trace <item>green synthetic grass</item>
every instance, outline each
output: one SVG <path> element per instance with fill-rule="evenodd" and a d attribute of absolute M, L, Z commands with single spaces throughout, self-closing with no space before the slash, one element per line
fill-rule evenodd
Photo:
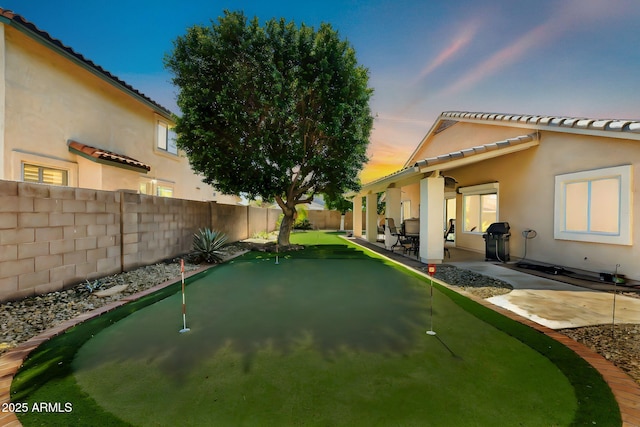
<path fill-rule="evenodd" d="M 281 255 L 280 265 L 275 266 L 272 254 L 252 253 L 202 274 L 187 286 L 188 322 L 191 332 L 179 335 L 181 326 L 179 285 L 79 326 L 44 345 L 30 357 L 12 385 L 13 401 L 73 403 L 73 412 L 66 414 L 23 414 L 19 417 L 26 426 L 35 425 L 372 425 L 621 425 L 616 403 L 600 376 L 575 354 L 549 338 L 439 286 L 434 287 L 434 328 L 439 335 L 428 337 L 430 289 L 424 279 L 340 244 L 345 242 L 334 235 L 310 232 L 293 234 L 292 242 L 306 244 L 322 241 L 325 245 Z"/>

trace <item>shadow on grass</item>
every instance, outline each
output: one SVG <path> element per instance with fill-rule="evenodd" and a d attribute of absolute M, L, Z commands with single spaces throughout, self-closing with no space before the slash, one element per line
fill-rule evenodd
<path fill-rule="evenodd" d="M 175 295 L 129 317 L 107 330 L 86 346 L 79 363 L 82 369 L 92 369 L 106 363 L 125 363 L 132 360 L 155 364 L 168 376 L 177 381 L 183 381 L 194 367 L 211 358 L 224 347 L 242 355 L 244 372 L 250 371 L 253 359 L 259 351 L 266 349 L 285 355 L 302 348 L 314 350 L 330 361 L 345 351 L 390 354 L 404 354 L 410 352 L 421 339 L 426 319 L 424 309 L 427 297 L 419 281 L 345 246 L 318 249 L 314 248 L 296 252 L 275 266 L 272 254 L 253 254 L 214 269 L 187 288 L 187 316 L 190 332 L 179 335 L 177 321 L 181 320 L 176 310 L 181 304 L 180 295 Z"/>

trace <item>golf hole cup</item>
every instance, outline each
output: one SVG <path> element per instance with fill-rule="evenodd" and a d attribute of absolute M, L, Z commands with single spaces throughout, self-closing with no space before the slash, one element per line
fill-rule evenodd
<path fill-rule="evenodd" d="M 436 335 L 436 333 L 433 329 L 433 281 L 432 279 L 436 271 L 436 265 L 434 264 L 429 264 L 428 267 L 428 273 L 431 277 L 430 282 L 430 324 L 431 322 L 430 330 L 427 331 L 426 334 L 431 335 Z"/>

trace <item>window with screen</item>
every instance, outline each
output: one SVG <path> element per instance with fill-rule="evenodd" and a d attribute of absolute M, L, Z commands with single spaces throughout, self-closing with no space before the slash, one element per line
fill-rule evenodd
<path fill-rule="evenodd" d="M 631 226 L 631 179 L 632 169 L 631 165 L 623 166 L 559 175 L 555 177 L 555 199 L 554 234 L 556 239 L 607 243 L 630 244 L 631 238 L 630 230 Z"/>
<path fill-rule="evenodd" d="M 26 182 L 30 182 L 64 186 L 68 185 L 68 171 L 60 169 L 51 168 L 45 166 L 23 163 L 22 166 L 22 180 Z"/>

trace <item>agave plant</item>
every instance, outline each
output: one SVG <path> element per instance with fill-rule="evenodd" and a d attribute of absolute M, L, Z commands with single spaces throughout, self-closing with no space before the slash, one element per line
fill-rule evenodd
<path fill-rule="evenodd" d="M 226 234 L 218 231 L 206 228 L 202 228 L 197 234 L 194 234 L 193 245 L 194 254 L 199 262 L 216 263 L 222 260 L 222 252 L 218 250 L 225 244 L 228 238 Z"/>

